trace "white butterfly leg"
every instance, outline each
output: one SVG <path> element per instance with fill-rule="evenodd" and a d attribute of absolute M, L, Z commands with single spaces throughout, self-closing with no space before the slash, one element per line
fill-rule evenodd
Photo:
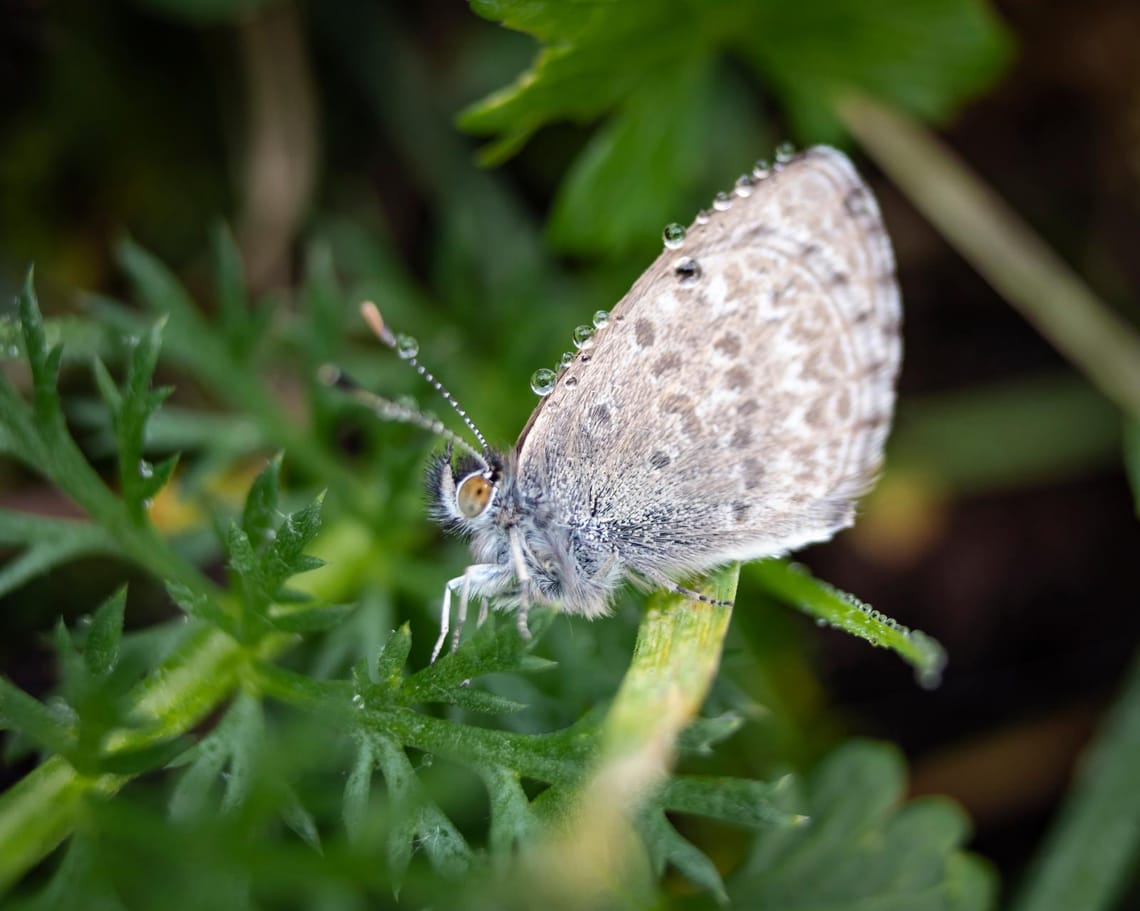
<path fill-rule="evenodd" d="M 452 651 L 457 647 L 465 620 L 467 606 L 472 590 L 482 593 L 492 593 L 502 587 L 502 569 L 498 564 L 474 564 L 466 568 L 463 574 L 448 581 L 445 586 L 440 618 L 440 631 L 429 661 L 433 664 L 441 652 L 451 629 L 451 602 L 453 592 L 458 591 L 461 598 L 457 618 L 457 626 L 454 632 Z"/>

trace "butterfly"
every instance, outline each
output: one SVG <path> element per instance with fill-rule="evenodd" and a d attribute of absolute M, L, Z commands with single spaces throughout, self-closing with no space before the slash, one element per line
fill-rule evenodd
<path fill-rule="evenodd" d="M 592 618 L 607 615 L 615 592 L 625 581 L 697 595 L 677 581 L 731 563 L 778 555 L 827 538 L 853 523 L 855 501 L 871 487 L 880 468 L 892 417 L 901 352 L 901 306 L 892 250 L 876 201 L 845 154 L 820 145 L 754 170 L 685 229 L 669 226 L 663 251 L 557 375 L 543 384 L 545 394 L 511 449 L 493 449 L 448 392 L 407 351 L 402 352 L 457 410 L 479 442 L 474 446 L 418 411 L 374 396 L 368 401 L 386 418 L 416 422 L 448 438 L 446 451 L 432 458 L 426 475 L 432 514 L 446 528 L 469 538 L 474 562 L 445 585 L 435 660 L 448 637 L 454 599 L 458 601 L 453 648 L 475 597 L 500 609 L 515 610 L 520 634 L 528 636 L 527 609 L 533 604 L 558 604 L 563 612 Z M 399 351 L 401 343 L 366 304 L 364 313 L 378 337 Z"/>

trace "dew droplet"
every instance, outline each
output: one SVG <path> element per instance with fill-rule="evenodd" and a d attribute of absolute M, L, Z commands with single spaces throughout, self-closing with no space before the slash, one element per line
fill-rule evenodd
<path fill-rule="evenodd" d="M 678 278 L 679 284 L 683 287 L 689 287 L 696 284 L 700 279 L 702 275 L 702 270 L 699 264 L 696 260 L 689 257 L 684 257 L 676 262 L 674 269 L 674 273 Z"/>
<path fill-rule="evenodd" d="M 599 329 L 608 324 L 610 317 L 609 311 L 604 310 L 597 310 L 593 316 L 592 321 L 594 327 Z"/>
<path fill-rule="evenodd" d="M 666 248 L 671 249 L 676 249 L 683 245 L 686 234 L 686 229 L 681 225 L 677 223 L 670 223 L 663 229 L 663 241 Z"/>
<path fill-rule="evenodd" d="M 790 142 L 783 142 L 776 147 L 775 154 L 777 164 L 784 164 L 791 160 L 796 155 L 796 150 L 794 144 Z"/>
<path fill-rule="evenodd" d="M 20 350 L 18 346 L 13 344 L 7 348 L 7 355 L 11 358 L 15 358 L 19 356 Z"/>
<path fill-rule="evenodd" d="M 401 334 L 396 336 L 396 351 L 399 357 L 406 360 L 417 356 L 419 349 L 419 345 L 416 339 L 407 335 Z"/>
<path fill-rule="evenodd" d="M 153 465 L 144 459 L 140 459 L 138 465 L 138 473 L 141 478 L 145 479 L 149 479 L 153 477 L 154 473 Z"/>
<path fill-rule="evenodd" d="M 548 368 L 540 368 L 531 375 L 530 386 L 533 392 L 540 396 L 545 396 L 550 394 L 555 387 L 556 373 L 552 370 Z"/>
<path fill-rule="evenodd" d="M 570 388 L 572 388 L 578 385 L 579 380 L 577 376 L 568 376 L 565 381 L 565 385 Z"/>
<path fill-rule="evenodd" d="M 562 354 L 558 365 L 560 369 L 566 369 L 573 361 L 575 357 L 575 353 L 567 351 Z"/>
<path fill-rule="evenodd" d="M 152 498 L 145 498 L 142 502 L 143 510 L 149 511 L 152 509 L 154 502 Z"/>
<path fill-rule="evenodd" d="M 710 211 L 703 209 L 696 214 L 695 220 L 698 225 L 706 225 L 710 219 Z"/>
<path fill-rule="evenodd" d="M 573 344 L 580 349 L 589 345 L 592 341 L 595 331 L 594 326 L 584 325 L 580 325 L 574 331 L 572 337 Z"/>
<path fill-rule="evenodd" d="M 763 180 L 769 176 L 770 168 L 769 162 L 765 159 L 759 159 L 754 164 L 752 175 L 754 179 L 758 181 Z"/>
<path fill-rule="evenodd" d="M 730 209 L 732 205 L 732 199 L 729 193 L 723 191 L 716 194 L 713 201 L 713 207 L 718 211 L 724 211 Z"/>
<path fill-rule="evenodd" d="M 739 197 L 746 198 L 752 194 L 754 181 L 752 176 L 748 174 L 743 174 L 737 180 L 734 189 L 735 194 Z"/>

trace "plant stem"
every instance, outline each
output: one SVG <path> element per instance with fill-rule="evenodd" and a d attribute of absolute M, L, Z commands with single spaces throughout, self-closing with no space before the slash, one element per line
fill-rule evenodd
<path fill-rule="evenodd" d="M 631 825 L 644 803 L 667 779 L 678 735 L 696 717 L 717 672 L 732 606 L 700 602 L 680 594 L 658 593 L 651 598 L 639 631 L 632 662 L 605 721 L 598 763 L 571 806 L 563 824 L 527 860 L 534 888 L 550 898 L 549 906 L 593 908 L 606 904 L 606 899 L 636 891 L 636 870 L 642 852 Z M 713 599 L 730 603 L 734 599 L 740 567 L 734 566 L 706 579 L 696 590 Z"/>

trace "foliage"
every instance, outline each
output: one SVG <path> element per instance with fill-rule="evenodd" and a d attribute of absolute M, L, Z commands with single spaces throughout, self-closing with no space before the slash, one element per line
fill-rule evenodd
<path fill-rule="evenodd" d="M 525 417 L 525 374 L 558 354 L 554 336 L 619 292 L 638 260 L 568 273 L 553 262 L 517 198 L 494 176 L 472 169 L 382 8 L 349 2 L 311 9 L 312 34 L 387 132 L 436 222 L 424 280 L 404 268 L 389 230 L 360 217 L 317 216 L 295 294 L 251 294 L 238 244 L 225 228 L 213 231 L 206 270 L 187 269 L 187 284 L 143 245 L 125 240 L 117 255 L 133 303 L 89 294 L 84 318 L 44 321 L 29 276 L 3 337 L 14 379 L 0 381 L 0 451 L 73 503 L 78 519 L 0 511 L 0 543 L 17 551 L 0 575 L 0 594 L 32 593 L 44 575 L 79 571 L 72 603 L 34 605 L 54 626 L 58 687 L 42 701 L 0 677 L 0 720 L 9 759 L 30 770 L 0 797 L 0 886 L 14 907 L 566 907 L 611 906 L 956 909 L 992 908 L 997 885 L 984 862 L 962 850 L 970 830 L 961 811 L 944 800 L 905 801 L 904 767 L 891 747 L 811 732 L 788 695 L 810 677 L 800 650 L 734 626 L 733 661 L 719 662 L 728 618 L 659 594 L 646 607 L 626 592 L 614 619 L 589 625 L 538 610 L 529 642 L 496 617 L 469 633 L 459 650 L 427 665 L 441 586 L 464 557 L 429 534 L 418 492 L 422 434 L 382 423 L 316 381 L 318 366 L 334 360 L 369 388 L 421 395 L 415 376 L 352 332 L 356 301 L 378 299 L 391 323 L 429 338 L 449 377 L 479 377 L 460 397 L 493 439 L 509 439 Z M 804 140 L 842 140 L 835 94 L 856 86 L 934 120 L 994 80 L 1009 43 L 983 6 L 963 0 L 879 4 L 479 2 L 474 12 L 534 36 L 543 45 L 531 70 L 461 115 L 462 127 L 497 137 L 483 157 L 498 161 L 558 121 L 607 119 L 578 152 L 556 192 L 549 236 L 565 251 L 622 256 L 656 242 L 662 223 L 684 216 L 771 141 L 754 114 L 759 84 Z M 1008 420 L 1026 398 L 905 405 L 897 458 L 903 474 L 949 463 L 952 482 L 971 489 L 1097 460 L 1119 443 L 1115 414 L 1079 378 L 1063 377 L 1048 401 L 1084 419 L 1089 432 L 1049 445 L 1063 430 L 1034 419 L 1032 446 Z M 784 604 L 895 652 L 932 685 L 946 659 L 939 646 L 785 562 L 771 561 L 742 574 L 738 613 Z M 148 5 L 177 21 L 225 26 L 273 3 L 154 0 Z M 733 663 L 795 670 L 764 694 L 774 720 L 729 680 Z M 977 425 L 1018 442 L 984 464 L 954 441 Z M 1121 793 L 1118 744 L 1104 762 L 1114 786 L 1096 793 L 1076 832 L 1087 832 Z M 105 597 L 78 559 L 105 558 L 132 583 Z M 758 755 L 730 756 L 745 733 L 764 744 Z M 459 344 L 446 326 L 476 326 L 478 344 Z M 61 396 L 59 375 L 98 394 Z M 735 570 L 707 584 L 735 589 Z M 683 678 L 686 706 L 668 688 Z M 1127 436 L 1135 476 L 1136 429 Z"/>

